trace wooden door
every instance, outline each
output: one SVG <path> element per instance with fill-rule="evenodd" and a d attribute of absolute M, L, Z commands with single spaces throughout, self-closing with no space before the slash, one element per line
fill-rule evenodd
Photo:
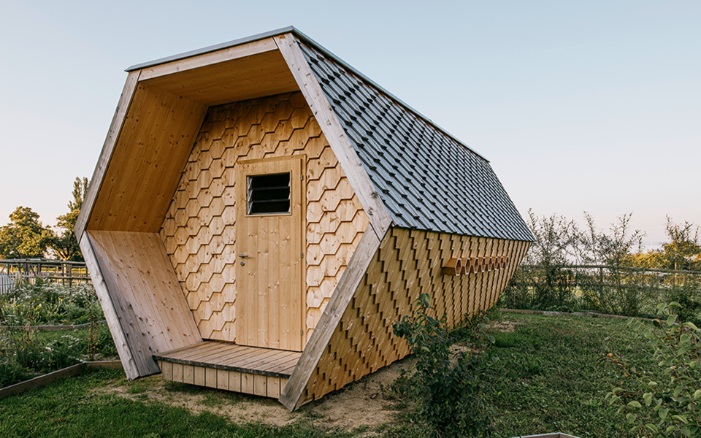
<path fill-rule="evenodd" d="M 236 228 L 237 265 L 236 286 L 236 344 L 296 351 L 303 351 L 303 261 L 303 172 L 303 160 L 301 156 L 281 158 L 271 158 L 239 162 L 236 166 L 237 217 Z"/>

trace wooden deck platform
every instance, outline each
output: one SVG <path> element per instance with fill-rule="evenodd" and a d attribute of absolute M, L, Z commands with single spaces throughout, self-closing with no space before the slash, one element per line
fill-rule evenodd
<path fill-rule="evenodd" d="M 242 346 L 224 342 L 204 341 L 193 346 L 153 355 L 162 372 L 164 379 L 173 381 L 250 394 L 278 398 L 281 392 L 300 358 L 301 353 L 282 350 Z"/>

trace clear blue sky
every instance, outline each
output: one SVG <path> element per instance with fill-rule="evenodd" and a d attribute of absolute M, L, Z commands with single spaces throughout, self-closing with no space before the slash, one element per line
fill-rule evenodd
<path fill-rule="evenodd" d="M 65 211 L 75 176 L 91 176 L 130 65 L 290 25 L 295 26 L 488 158 L 517 206 L 525 214 L 530 207 L 540 216 L 556 213 L 580 220 L 586 210 L 604 227 L 624 212 L 633 212 L 633 226 L 647 232 L 647 243 L 653 245 L 664 238 L 665 215 L 701 224 L 701 1 L 342 1 L 114 1 L 0 1 L 0 224 L 7 223 L 10 212 L 19 204 L 33 208 L 49 226 Z"/>

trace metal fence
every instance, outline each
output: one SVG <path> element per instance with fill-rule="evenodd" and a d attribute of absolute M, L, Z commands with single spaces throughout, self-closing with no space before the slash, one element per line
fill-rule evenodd
<path fill-rule="evenodd" d="M 18 281 L 26 281 L 35 285 L 36 281 L 59 283 L 68 286 L 91 282 L 86 266 L 84 262 L 76 262 L 55 260 L 37 259 L 9 259 L 7 260 L 0 260 L 0 293 L 5 293 Z"/>

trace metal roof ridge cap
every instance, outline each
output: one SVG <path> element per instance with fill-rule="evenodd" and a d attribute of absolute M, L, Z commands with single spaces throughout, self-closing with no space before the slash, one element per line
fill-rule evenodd
<path fill-rule="evenodd" d="M 219 50 L 244 44 L 266 38 L 288 33 L 302 34 L 293 26 L 286 27 L 225 42 L 165 57 L 154 60 L 136 64 L 129 67 L 125 70 L 127 72 L 183 59 L 212 52 Z"/>

